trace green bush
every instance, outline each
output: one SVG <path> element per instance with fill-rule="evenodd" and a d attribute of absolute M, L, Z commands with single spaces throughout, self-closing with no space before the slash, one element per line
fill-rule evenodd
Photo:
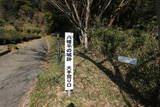
<path fill-rule="evenodd" d="M 0 26 L 3 26 L 5 23 L 6 22 L 2 19 L 0 19 Z"/>
<path fill-rule="evenodd" d="M 126 81 L 127 82 L 128 82 L 136 89 L 140 92 L 143 97 L 152 103 L 156 100 L 150 100 L 153 98 L 157 98 L 156 95 L 158 96 L 158 93 L 160 81 L 160 53 L 158 42 L 149 32 L 147 32 L 135 29 L 122 30 L 121 28 L 101 28 L 97 29 L 93 29 L 89 32 L 90 38 L 90 46 L 93 52 L 96 52 L 97 56 L 99 56 L 99 54 L 102 54 L 116 63 L 113 64 L 119 67 L 120 71 L 122 71 L 124 75 L 123 75 Z M 124 56 L 128 57 L 137 58 L 138 60 L 138 64 L 136 65 L 124 64 L 117 61 L 117 56 Z"/>
<path fill-rule="evenodd" d="M 120 44 L 124 41 L 126 36 L 128 36 L 123 32 L 119 30 L 121 29 L 113 29 L 107 28 L 109 29 L 105 28 L 101 28 L 97 29 L 90 30 L 92 31 L 90 32 L 89 33 L 90 37 L 91 35 L 90 40 L 90 45 L 92 48 L 90 49 L 95 50 L 99 50 L 95 52 L 99 52 L 96 54 L 100 54 L 102 53 L 104 55 L 109 55 L 109 54 L 113 56 L 116 52 L 117 48 L 119 48 Z M 123 47 L 124 44 L 120 45 Z"/>
<path fill-rule="evenodd" d="M 35 34 L 25 34 L 23 35 L 24 39 L 22 40 L 28 40 L 40 38 L 40 36 Z"/>
<path fill-rule="evenodd" d="M 6 44 L 7 43 L 13 43 L 11 42 L 15 43 L 13 42 L 18 42 L 22 40 L 22 37 L 20 33 L 15 31 L 12 31 L 0 30 L 0 43 Z"/>
<path fill-rule="evenodd" d="M 140 58 L 144 58 L 144 55 L 155 50 L 156 49 L 158 49 L 158 40 L 156 40 L 147 32 L 140 31 L 131 29 L 124 31 L 120 28 L 100 28 L 98 29 L 93 29 L 89 32 L 90 38 L 90 45 L 92 50 L 98 50 L 99 53 L 103 53 L 105 55 L 110 55 L 114 57 L 115 56 L 124 56 Z"/>
<path fill-rule="evenodd" d="M 31 34 L 23 34 L 19 32 L 10 30 L 6 30 L 0 29 L 0 44 L 5 44 L 16 43 L 28 40 L 33 39 L 39 38 L 40 36 L 39 35 Z"/>

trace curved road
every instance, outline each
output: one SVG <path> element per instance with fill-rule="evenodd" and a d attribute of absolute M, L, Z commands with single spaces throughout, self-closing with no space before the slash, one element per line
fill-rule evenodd
<path fill-rule="evenodd" d="M 33 85 L 35 80 L 36 80 L 37 75 L 43 71 L 42 64 L 44 64 L 45 60 L 44 58 L 46 53 L 48 49 L 46 41 L 43 39 L 38 39 L 40 40 L 35 40 L 30 43 L 29 45 L 15 53 L 6 55 L 0 58 L 0 107 L 18 107 L 18 106 L 22 100 L 22 98 L 29 89 Z"/>

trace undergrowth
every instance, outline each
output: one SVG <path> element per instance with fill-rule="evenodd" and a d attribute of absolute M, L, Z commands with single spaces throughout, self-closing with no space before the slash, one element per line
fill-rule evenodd
<path fill-rule="evenodd" d="M 101 71 L 97 66 L 87 59 L 82 57 L 77 54 L 78 52 L 77 48 L 75 51 L 76 51 L 74 61 L 74 89 L 71 95 L 71 97 L 68 97 L 66 92 L 64 90 L 64 59 L 62 55 L 62 60 L 60 64 L 57 64 L 56 59 L 56 54 L 55 49 L 56 51 L 55 42 L 56 44 L 55 38 L 51 37 L 49 39 L 50 46 L 51 46 L 48 59 L 49 63 L 48 66 L 48 70 L 41 74 L 38 79 L 36 86 L 31 94 L 31 102 L 30 107 L 68 107 L 72 105 L 72 106 L 77 107 L 112 107 L 119 106 L 123 107 L 128 105 L 126 102 L 126 98 L 130 105 L 135 105 L 134 101 L 131 99 L 129 97 L 125 92 L 121 90 L 102 72 Z"/>

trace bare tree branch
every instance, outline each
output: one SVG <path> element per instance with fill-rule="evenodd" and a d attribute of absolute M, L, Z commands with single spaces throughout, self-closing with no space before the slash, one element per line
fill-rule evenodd
<path fill-rule="evenodd" d="M 110 5 L 112 0 L 46 0 L 48 1 L 54 6 L 66 15 L 70 21 L 70 22 L 74 24 L 77 29 L 81 32 L 81 36 L 79 37 L 83 37 L 81 39 L 85 46 L 85 48 L 89 47 L 87 46 L 88 42 L 87 43 L 88 39 L 87 33 L 90 26 L 88 25 L 90 25 L 90 21 L 91 21 L 93 17 L 92 18 L 92 14 L 94 14 L 102 16 L 103 14 Z M 94 10 L 97 12 L 92 12 Z M 93 8 L 95 9 L 92 9 Z"/>
<path fill-rule="evenodd" d="M 66 11 L 62 6 L 62 5 L 59 4 L 58 1 L 54 0 L 46 0 L 53 5 L 61 11 L 63 12 L 67 12 Z"/>
<path fill-rule="evenodd" d="M 113 0 L 109 0 L 109 3 L 108 1 L 104 3 L 105 5 L 101 11 L 101 13 L 99 15 L 100 18 L 110 5 L 112 1 Z"/>
<path fill-rule="evenodd" d="M 78 11 L 74 3 L 72 3 L 73 8 L 74 12 L 75 15 L 80 26 L 81 27 L 82 27 L 82 23 L 79 16 Z"/>

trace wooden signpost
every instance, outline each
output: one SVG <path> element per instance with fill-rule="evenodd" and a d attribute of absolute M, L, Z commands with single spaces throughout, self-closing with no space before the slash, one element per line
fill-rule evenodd
<path fill-rule="evenodd" d="M 65 35 L 65 89 L 67 92 L 69 97 L 71 94 L 72 89 L 73 91 L 73 83 L 74 85 L 73 78 L 73 54 L 74 50 L 72 49 L 74 49 L 73 42 L 74 38 L 73 40 L 73 33 L 69 32 L 66 32 Z"/>

